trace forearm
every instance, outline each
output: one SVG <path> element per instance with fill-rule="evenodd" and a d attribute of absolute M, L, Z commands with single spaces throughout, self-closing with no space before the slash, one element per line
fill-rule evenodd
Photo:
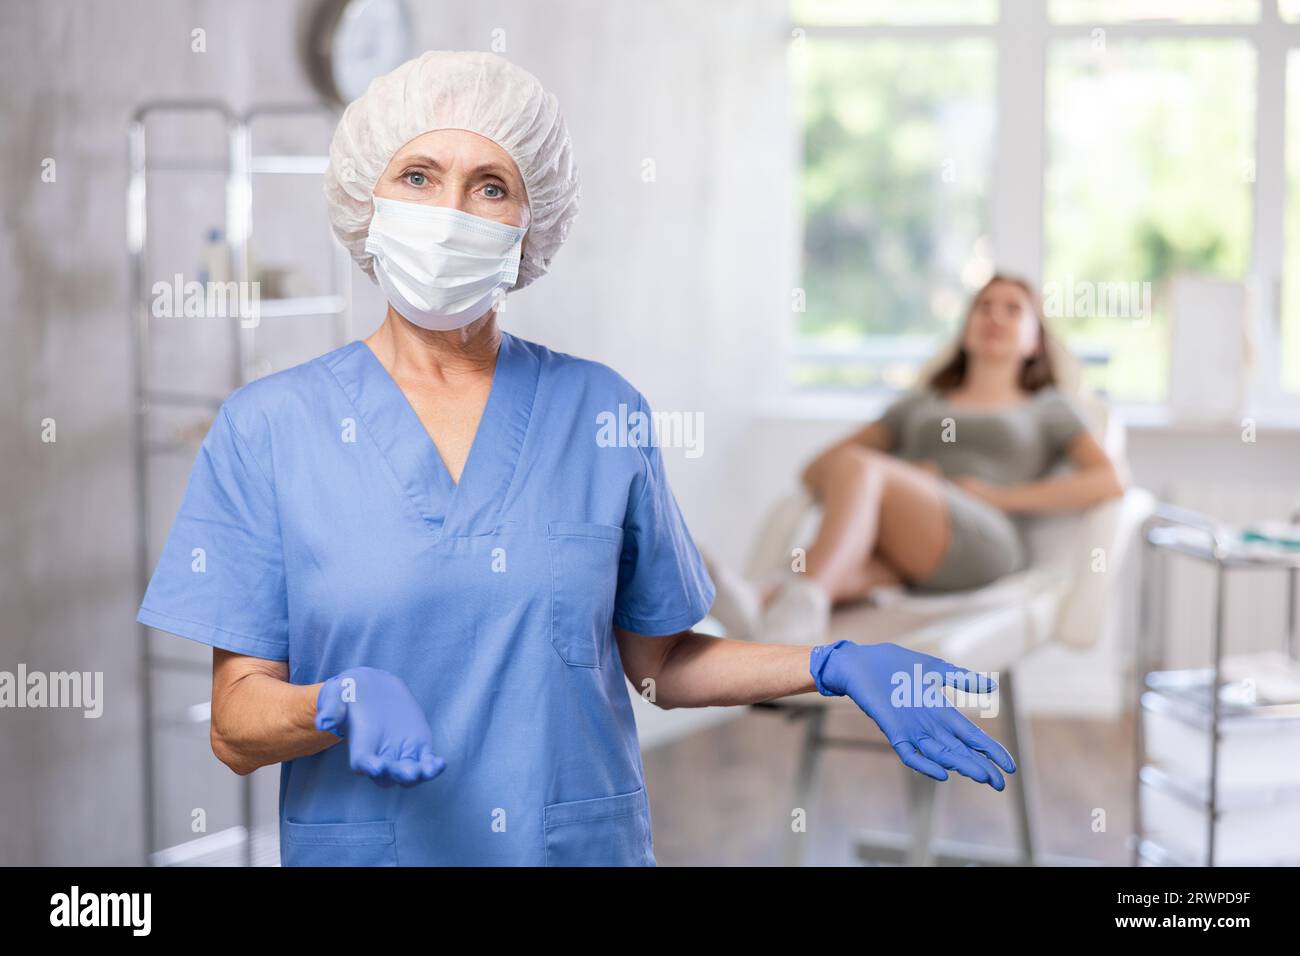
<path fill-rule="evenodd" d="M 339 737 L 327 731 L 318 731 L 315 726 L 316 702 L 321 685 L 295 685 L 266 674 L 249 673 L 224 690 L 219 701 L 213 698 L 211 733 L 213 750 L 221 761 L 237 773 L 246 775 L 257 768 L 316 753 L 340 741 Z"/>
<path fill-rule="evenodd" d="M 793 645 L 765 645 L 689 632 L 676 638 L 653 675 L 654 703 L 664 708 L 744 705 L 817 690 L 809 670 L 810 647 Z M 644 682 L 632 679 L 639 692 L 646 693 Z"/>
<path fill-rule="evenodd" d="M 1003 510 L 1014 513 L 1042 513 L 1084 509 L 1104 500 L 1124 494 L 1122 484 L 1114 469 L 1109 466 L 1098 466 L 1054 477 L 1007 487 L 1000 491 L 1000 504 Z"/>

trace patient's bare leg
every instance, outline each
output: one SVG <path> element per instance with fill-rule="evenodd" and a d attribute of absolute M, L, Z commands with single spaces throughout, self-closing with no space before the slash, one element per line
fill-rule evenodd
<path fill-rule="evenodd" d="M 880 452 L 851 446 L 833 457 L 816 473 L 814 491 L 823 506 L 823 518 L 814 542 L 807 553 L 807 575 L 837 601 L 857 600 L 887 580 L 887 571 L 902 579 L 923 578 L 938 567 L 947 551 L 949 534 L 948 517 L 939 479 L 929 472 Z"/>
<path fill-rule="evenodd" d="M 874 555 L 869 561 L 858 570 L 856 577 L 847 578 L 843 585 L 840 593 L 834 600 L 845 602 L 865 599 L 878 588 L 898 586 L 905 580 L 891 565 L 878 555 Z"/>

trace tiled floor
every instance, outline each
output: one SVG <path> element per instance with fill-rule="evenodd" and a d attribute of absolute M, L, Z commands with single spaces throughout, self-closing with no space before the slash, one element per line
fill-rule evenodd
<path fill-rule="evenodd" d="M 771 712 L 752 710 L 738 719 L 645 754 L 645 766 L 654 825 L 656 856 L 660 865 L 779 865 L 792 810 L 791 788 L 801 739 L 800 727 Z M 1126 842 L 1131 820 L 1132 723 L 1039 718 L 1031 721 L 1036 775 L 1039 845 L 1049 853 L 1089 859 L 1106 865 L 1128 865 Z M 826 753 L 808 811 L 804 863 L 833 866 L 854 864 L 850 841 L 858 829 L 902 831 L 906 825 L 907 771 L 889 751 L 830 750 Z M 1011 781 L 1003 793 L 954 775 L 941 788 L 940 838 L 1013 847 Z M 848 736 L 879 734 L 866 718 L 844 710 L 828 720 L 827 732 Z M 1005 740 L 995 721 L 986 730 Z"/>

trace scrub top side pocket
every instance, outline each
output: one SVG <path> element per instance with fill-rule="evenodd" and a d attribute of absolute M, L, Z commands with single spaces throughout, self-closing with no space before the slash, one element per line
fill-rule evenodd
<path fill-rule="evenodd" d="M 543 808 L 546 866 L 655 866 L 647 795 L 643 787 L 633 792 L 609 797 L 552 804 Z"/>
<path fill-rule="evenodd" d="M 612 627 L 622 545 L 623 530 L 616 526 L 588 523 L 550 522 L 546 528 L 553 588 L 551 639 L 556 650 L 566 663 L 573 666 L 596 667 L 600 665 Z"/>
<path fill-rule="evenodd" d="M 391 821 L 372 821 L 343 823 L 309 824 L 286 820 L 282 823 L 282 865 L 310 867 L 329 866 L 369 867 L 382 866 L 397 866 L 397 853 L 395 839 L 395 824 Z"/>

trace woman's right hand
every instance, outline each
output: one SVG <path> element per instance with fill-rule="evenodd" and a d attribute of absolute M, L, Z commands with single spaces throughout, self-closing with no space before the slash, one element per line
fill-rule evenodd
<path fill-rule="evenodd" d="M 318 730 L 332 732 L 348 741 L 350 766 L 355 773 L 368 776 L 381 786 L 390 787 L 395 783 L 408 787 L 435 778 L 445 769 L 446 761 L 434 753 L 432 730 L 423 711 L 404 681 L 389 672 L 369 667 L 350 668 L 323 683 L 317 697 L 315 725 Z"/>

